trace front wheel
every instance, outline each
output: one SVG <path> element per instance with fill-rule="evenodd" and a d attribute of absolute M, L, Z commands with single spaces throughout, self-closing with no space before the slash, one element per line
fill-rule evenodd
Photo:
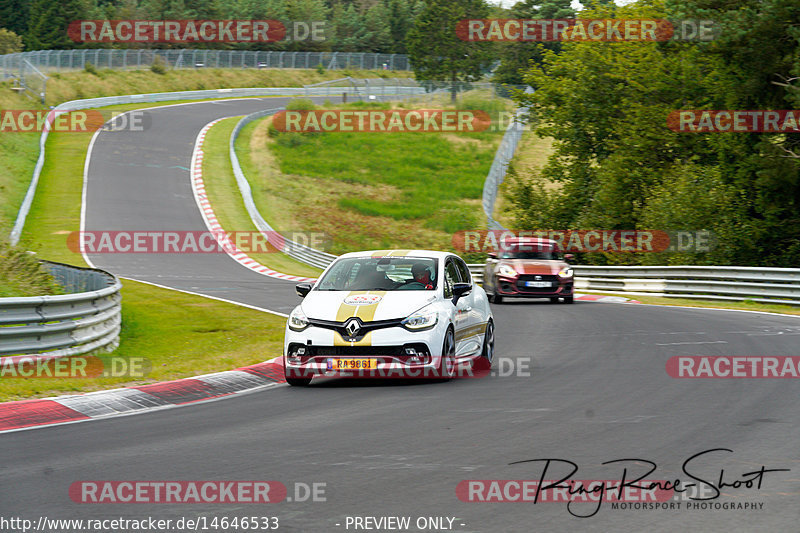
<path fill-rule="evenodd" d="M 483 349 L 481 355 L 485 360 L 486 365 L 491 368 L 494 357 L 494 328 L 493 323 L 491 320 L 487 323 L 483 345 Z"/>
<path fill-rule="evenodd" d="M 503 302 L 503 296 L 497 293 L 497 282 L 495 281 L 493 290 L 492 294 L 488 296 L 489 302 L 491 303 L 498 304 L 502 304 Z"/>
<path fill-rule="evenodd" d="M 456 362 L 455 349 L 454 333 L 453 329 L 448 328 L 443 342 L 442 353 L 437 371 L 437 375 L 441 378 L 442 381 L 446 381 L 452 378 L 455 372 L 455 366 Z"/>
<path fill-rule="evenodd" d="M 572 296 L 567 297 L 563 298 L 564 303 L 569 304 L 573 304 L 574 302 L 574 297 Z"/>

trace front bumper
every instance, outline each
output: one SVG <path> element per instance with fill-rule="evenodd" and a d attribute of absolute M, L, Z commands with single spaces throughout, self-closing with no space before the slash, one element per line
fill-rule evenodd
<path fill-rule="evenodd" d="M 399 326 L 372 331 L 358 342 L 347 342 L 337 331 L 311 326 L 299 332 L 286 328 L 284 351 L 285 370 L 287 377 L 337 376 L 348 377 L 434 377 L 440 365 L 443 335 L 447 325 L 440 322 L 430 330 L 411 332 Z M 370 370 L 354 369 L 338 370 L 336 359 L 375 360 L 376 368 Z"/>
<path fill-rule="evenodd" d="M 497 276 L 495 286 L 496 293 L 504 297 L 550 298 L 551 297 L 568 297 L 573 295 L 574 282 L 573 278 L 566 278 L 562 279 L 555 276 L 539 276 L 545 279 L 541 280 L 550 283 L 550 287 L 527 287 L 526 282 L 534 280 L 528 279 L 532 276 L 521 276 L 513 278 L 501 276 Z"/>

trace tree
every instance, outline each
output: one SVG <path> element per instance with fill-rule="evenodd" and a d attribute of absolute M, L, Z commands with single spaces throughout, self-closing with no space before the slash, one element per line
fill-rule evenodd
<path fill-rule="evenodd" d="M 30 50 L 65 49 L 75 48 L 75 44 L 68 36 L 67 29 L 70 22 L 82 19 L 84 14 L 80 0 L 33 0 L 30 4 L 30 13 L 27 33 L 23 36 L 26 46 Z"/>
<path fill-rule="evenodd" d="M 429 0 L 415 21 L 414 25 L 408 33 L 406 44 L 417 80 L 448 80 L 451 85 L 451 99 L 455 101 L 459 81 L 474 81 L 482 77 L 482 73 L 492 60 L 491 43 L 466 41 L 458 37 L 456 30 L 458 22 L 467 19 L 486 19 L 489 9 L 484 0 Z"/>
<path fill-rule="evenodd" d="M 544 50 L 550 50 L 557 53 L 561 48 L 561 42 L 509 42 L 501 44 L 500 49 L 501 63 L 494 73 L 493 82 L 519 85 L 523 83 L 523 71 L 529 67 L 532 60 L 536 64 L 541 64 Z M 514 5 L 509 12 L 510 18 L 519 19 L 570 19 L 575 17 L 575 11 L 571 6 L 571 0 L 527 0 Z"/>
<path fill-rule="evenodd" d="M 670 112 L 682 109 L 791 109 L 799 102 L 791 78 L 798 76 L 800 6 L 791 0 L 742 0 L 728 11 L 707 8 L 722 5 L 712 0 L 680 2 L 680 11 L 670 11 L 655 0 L 646 5 L 602 6 L 580 13 L 587 18 L 609 18 L 652 19 L 690 18 L 720 21 L 722 37 L 709 43 L 600 43 L 584 42 L 564 43 L 561 53 L 545 51 L 541 65 L 533 65 L 526 70 L 524 80 L 539 88 L 533 95 L 515 97 L 520 104 L 530 105 L 539 122 L 538 132 L 555 138 L 555 152 L 539 175 L 513 177 L 510 198 L 518 224 L 569 229 L 618 229 L 711 230 L 717 237 L 717 249 L 706 254 L 591 255 L 581 260 L 593 262 L 724 264 L 794 266 L 800 259 L 800 161 L 784 151 L 798 133 L 674 133 L 665 123 Z"/>
<path fill-rule="evenodd" d="M 12 31 L 8 30 L 4 28 L 0 28 L 0 55 L 19 52 L 23 50 L 23 43 L 21 37 L 20 37 Z"/>
<path fill-rule="evenodd" d="M 3 0 L 0 4 L 0 27 L 8 29 L 18 35 L 23 35 L 27 32 L 29 11 L 29 0 Z"/>
<path fill-rule="evenodd" d="M 387 19 L 389 30 L 392 53 L 406 53 L 405 41 L 407 34 L 413 23 L 413 14 L 410 6 L 407 0 L 388 0 L 386 3 Z"/>
<path fill-rule="evenodd" d="M 288 20 L 305 22 L 310 24 L 314 22 L 323 22 L 323 33 L 324 41 L 318 41 L 308 40 L 302 41 L 294 41 L 289 44 L 288 48 L 294 50 L 312 51 L 321 50 L 330 50 L 334 30 L 333 25 L 328 16 L 330 11 L 322 0 L 292 0 L 287 3 L 287 12 Z"/>
<path fill-rule="evenodd" d="M 361 51 L 371 52 L 386 53 L 390 52 L 392 49 L 391 29 L 388 22 L 389 16 L 388 11 L 382 3 L 377 3 L 366 11 L 363 21 L 363 31 L 359 36 L 359 46 Z"/>
<path fill-rule="evenodd" d="M 364 20 L 352 4 L 345 8 L 339 5 L 334 8 L 331 18 L 335 25 L 333 29 L 334 35 L 332 45 L 337 51 L 348 52 L 360 51 L 362 43 L 360 41 L 361 37 L 365 33 Z"/>

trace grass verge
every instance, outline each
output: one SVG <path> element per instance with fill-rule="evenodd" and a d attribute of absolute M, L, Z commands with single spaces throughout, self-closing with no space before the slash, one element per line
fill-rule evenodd
<path fill-rule="evenodd" d="M 237 145 L 242 166 L 251 185 L 258 208 L 277 229 L 286 230 L 322 231 L 334 238 L 330 252 L 337 254 L 358 249 L 417 248 L 452 249 L 452 233 L 461 230 L 485 227 L 481 201 L 483 184 L 502 135 L 499 131 L 456 133 L 392 133 L 342 132 L 319 134 L 269 134 L 269 126 L 271 119 L 267 118 L 244 130 Z M 508 110 L 511 103 L 468 94 L 457 104 L 460 109 L 482 109 L 491 113 Z M 391 106 L 410 108 L 411 104 L 402 101 Z"/>
<path fill-rule="evenodd" d="M 27 379 L 0 377 L 0 401 L 5 401 L 91 391 L 186 377 L 257 363 L 281 355 L 282 347 L 284 318 L 235 305 L 126 280 L 123 289 L 123 326 L 120 348 L 114 352 L 115 356 L 145 358 L 153 370 L 144 379 L 133 381 L 129 378 L 56 379 Z M 22 244 L 36 251 L 40 257 L 76 265 L 84 265 L 82 256 L 69 250 L 66 244 L 67 233 L 79 230 L 83 169 L 91 133 L 53 133 L 48 138 L 45 163 L 34 202 L 24 231 Z M 151 104 L 131 104 L 103 109 L 120 111 L 155 106 Z"/>
<path fill-rule="evenodd" d="M 411 77 L 408 72 L 366 71 L 326 71 L 321 73 L 314 69 L 229 69 L 171 70 L 162 75 L 146 70 L 117 70 L 99 69 L 94 73 L 78 70 L 70 72 L 52 73 L 47 83 L 47 98 L 45 106 L 37 99 L 19 94 L 11 90 L 12 82 L 0 82 L 0 109 L 8 110 L 21 109 L 42 109 L 69 100 L 128 94 L 243 87 L 296 87 L 349 76 L 366 78 L 395 77 Z M 11 134 L 3 131 L 0 135 L 0 232 L 6 236 L 10 231 L 27 188 L 38 156 L 38 145 L 40 134 L 36 132 L 22 132 Z"/>
<path fill-rule="evenodd" d="M 232 169 L 228 149 L 231 132 L 241 117 L 227 118 L 216 124 L 208 131 L 203 146 L 204 155 L 203 162 L 203 180 L 210 203 L 221 226 L 227 231 L 239 231 L 254 232 L 258 231 L 248 215 Z M 280 272 L 298 276 L 317 277 L 322 271 L 293 259 L 285 254 L 276 251 L 265 253 L 253 253 L 247 252 L 250 257 L 263 265 Z"/>
<path fill-rule="evenodd" d="M 530 176 L 538 174 L 546 164 L 550 155 L 554 152 L 553 139 L 548 137 L 541 137 L 534 131 L 525 131 L 521 138 L 511 164 L 519 179 L 525 179 Z M 494 217 L 501 225 L 511 228 L 516 227 L 516 222 L 510 210 L 511 206 L 508 199 L 510 180 L 506 180 L 500 185 L 494 209 Z M 560 183 L 552 182 L 545 185 L 548 190 L 560 187 Z"/>

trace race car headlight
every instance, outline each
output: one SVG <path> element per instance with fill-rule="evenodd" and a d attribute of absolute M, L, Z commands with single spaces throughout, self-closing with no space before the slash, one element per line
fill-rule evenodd
<path fill-rule="evenodd" d="M 508 265 L 504 264 L 499 266 L 498 272 L 501 276 L 510 277 L 516 277 L 517 273 L 515 269 Z"/>
<path fill-rule="evenodd" d="M 423 309 L 407 317 L 400 322 L 406 328 L 412 330 L 422 330 L 434 327 L 438 321 L 438 312 L 431 310 L 427 311 Z"/>
<path fill-rule="evenodd" d="M 569 278 L 573 276 L 573 269 L 569 267 L 566 267 L 559 271 L 558 276 L 558 277 L 563 278 Z"/>
<path fill-rule="evenodd" d="M 291 330 L 296 331 L 301 331 L 305 329 L 310 325 L 307 318 L 302 311 L 302 310 L 299 306 L 293 310 L 289 317 L 288 321 L 288 325 Z"/>

